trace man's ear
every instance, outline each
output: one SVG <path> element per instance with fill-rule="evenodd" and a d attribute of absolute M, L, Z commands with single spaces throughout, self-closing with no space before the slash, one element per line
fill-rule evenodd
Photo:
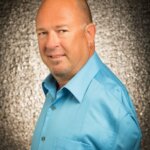
<path fill-rule="evenodd" d="M 87 25 L 85 30 L 86 34 L 87 41 L 89 44 L 94 42 L 95 38 L 96 31 L 96 27 L 95 24 L 91 23 Z"/>

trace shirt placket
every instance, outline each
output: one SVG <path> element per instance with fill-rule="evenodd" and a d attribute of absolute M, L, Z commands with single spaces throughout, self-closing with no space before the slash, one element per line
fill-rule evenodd
<path fill-rule="evenodd" d="M 39 146 L 38 150 L 43 150 L 44 149 L 47 138 L 47 135 L 46 137 L 48 130 L 47 132 L 47 128 L 49 124 L 49 123 L 51 120 L 53 115 L 52 114 L 56 109 L 56 108 L 54 104 L 55 99 L 52 97 L 50 93 L 47 93 L 46 97 L 46 101 L 49 101 L 48 105 L 49 105 L 47 110 L 46 113 L 45 118 L 42 129 L 41 134 L 39 145 Z"/>

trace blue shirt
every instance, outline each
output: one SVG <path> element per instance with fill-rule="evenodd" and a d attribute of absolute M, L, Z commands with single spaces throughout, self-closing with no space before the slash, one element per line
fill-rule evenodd
<path fill-rule="evenodd" d="M 122 83 L 118 79 L 101 61 L 96 52 L 95 52 L 91 58 L 88 61 L 74 77 L 63 87 L 57 91 L 56 82 L 52 75 L 48 76 L 43 83 L 43 89 L 46 96 L 45 102 L 36 126 L 32 140 L 31 150 L 139 150 L 140 148 L 141 133 L 138 122 L 136 113 L 134 107 L 126 89 Z"/>

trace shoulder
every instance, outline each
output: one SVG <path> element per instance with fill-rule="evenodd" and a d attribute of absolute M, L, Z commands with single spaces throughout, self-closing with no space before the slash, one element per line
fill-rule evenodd
<path fill-rule="evenodd" d="M 103 65 L 97 74 L 96 74 L 91 83 L 89 87 L 89 91 L 91 91 L 94 96 L 94 97 L 90 98 L 93 99 L 92 103 L 96 103 L 96 105 L 103 106 L 103 109 L 108 110 L 115 115 L 115 112 L 117 116 L 118 114 L 118 113 L 123 117 L 124 115 L 129 114 L 133 115 L 133 117 L 136 117 L 136 113 L 131 99 L 125 86 L 124 85 L 111 70 L 104 65 L 104 67 Z"/>
<path fill-rule="evenodd" d="M 91 83 L 92 86 L 96 86 L 98 91 L 98 89 L 102 91 L 100 92 L 104 92 L 107 96 L 108 97 L 113 97 L 120 102 L 121 102 L 121 101 L 120 97 L 121 98 L 123 93 L 127 95 L 128 95 L 128 92 L 125 86 L 112 71 L 104 65 L 95 76 L 93 79 L 93 81 Z"/>

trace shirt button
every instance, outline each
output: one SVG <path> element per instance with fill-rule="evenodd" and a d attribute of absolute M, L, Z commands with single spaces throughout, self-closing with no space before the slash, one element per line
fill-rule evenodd
<path fill-rule="evenodd" d="M 44 136 L 40 138 L 42 139 L 41 140 L 44 142 L 46 138 Z"/>
<path fill-rule="evenodd" d="M 50 108 L 52 108 L 50 109 L 54 111 L 56 108 L 56 107 L 52 105 Z"/>

